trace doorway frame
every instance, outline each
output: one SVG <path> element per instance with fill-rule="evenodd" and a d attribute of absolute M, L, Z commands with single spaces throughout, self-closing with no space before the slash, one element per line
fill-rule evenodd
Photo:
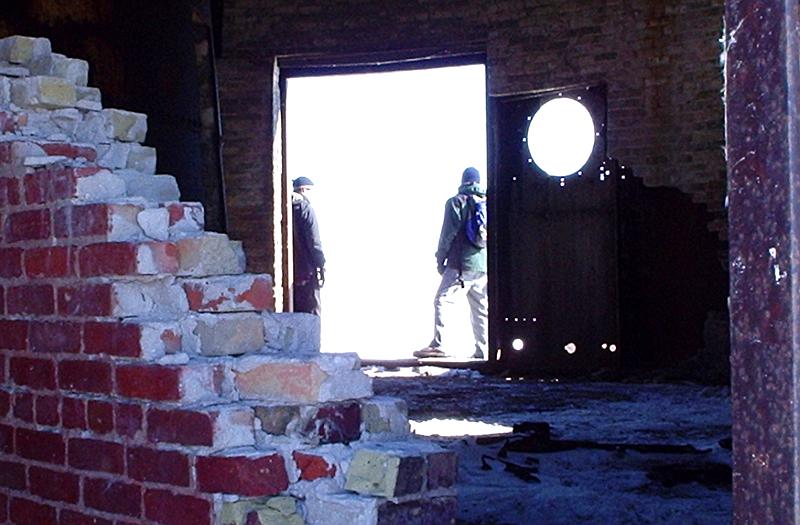
<path fill-rule="evenodd" d="M 293 256 L 292 249 L 291 198 L 290 177 L 287 165 L 286 107 L 287 95 L 287 82 L 289 78 L 304 77 L 317 77 L 352 74 L 378 73 L 463 66 L 468 65 L 483 65 L 485 72 L 484 78 L 487 89 L 485 108 L 487 117 L 485 130 L 487 153 L 487 165 L 490 145 L 489 132 L 490 128 L 487 55 L 485 51 L 468 50 L 458 53 L 447 53 L 420 50 L 385 54 L 326 56 L 308 55 L 277 57 L 275 67 L 278 80 L 276 87 L 280 103 L 278 118 L 281 161 L 278 169 L 273 170 L 273 182 L 276 190 L 280 188 L 280 238 L 284 240 L 281 247 L 282 252 L 279 281 L 283 299 L 282 303 L 283 311 L 293 311 L 292 296 L 293 275 L 292 270 Z"/>

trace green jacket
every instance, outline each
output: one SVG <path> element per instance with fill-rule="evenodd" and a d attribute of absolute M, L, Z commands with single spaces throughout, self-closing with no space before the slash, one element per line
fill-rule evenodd
<path fill-rule="evenodd" d="M 445 212 L 436 255 L 437 264 L 441 272 L 445 267 L 463 271 L 470 271 L 487 272 L 486 248 L 477 248 L 467 241 L 463 225 L 465 218 L 465 210 L 469 195 L 475 195 L 485 199 L 486 193 L 478 184 L 465 184 L 460 186 L 457 195 L 448 199 L 445 205 Z"/>

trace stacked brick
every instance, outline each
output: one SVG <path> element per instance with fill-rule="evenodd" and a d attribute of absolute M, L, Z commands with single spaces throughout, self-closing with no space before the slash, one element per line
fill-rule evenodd
<path fill-rule="evenodd" d="M 357 355 L 319 353 L 319 318 L 307 314 L 275 313 L 271 276 L 246 274 L 241 244 L 204 230 L 201 204 L 180 202 L 174 177 L 156 174 L 156 150 L 142 145 L 147 130 L 145 115 L 102 107 L 99 91 L 87 86 L 88 64 L 52 53 L 47 39 L 12 37 L 0 40 L 0 523 L 77 525 L 82 524 L 244 525 L 452 523 L 455 515 L 455 456 L 432 444 L 410 439 L 405 406 L 400 400 L 372 396 L 371 380 L 360 371 Z"/>

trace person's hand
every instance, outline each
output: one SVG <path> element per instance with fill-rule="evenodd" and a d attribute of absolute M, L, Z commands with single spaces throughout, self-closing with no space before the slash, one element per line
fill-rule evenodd
<path fill-rule="evenodd" d="M 323 268 L 317 268 L 316 271 L 316 277 L 319 288 L 323 288 L 325 281 L 325 269 Z"/>

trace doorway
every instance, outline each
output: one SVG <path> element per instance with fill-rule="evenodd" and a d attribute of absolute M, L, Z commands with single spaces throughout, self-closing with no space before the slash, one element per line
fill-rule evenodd
<path fill-rule="evenodd" d="M 398 359 L 411 357 L 412 352 L 428 344 L 432 335 L 433 297 L 439 281 L 434 257 L 446 199 L 456 193 L 464 167 L 476 166 L 486 183 L 486 72 L 483 63 L 421 69 L 313 76 L 286 75 L 286 184 L 303 175 L 314 181 L 313 203 L 319 222 L 326 263 L 326 280 L 322 293 L 322 350 L 326 352 L 358 352 L 362 359 Z M 466 300 L 446 323 L 445 346 L 453 356 L 467 357 L 473 350 Z"/>

